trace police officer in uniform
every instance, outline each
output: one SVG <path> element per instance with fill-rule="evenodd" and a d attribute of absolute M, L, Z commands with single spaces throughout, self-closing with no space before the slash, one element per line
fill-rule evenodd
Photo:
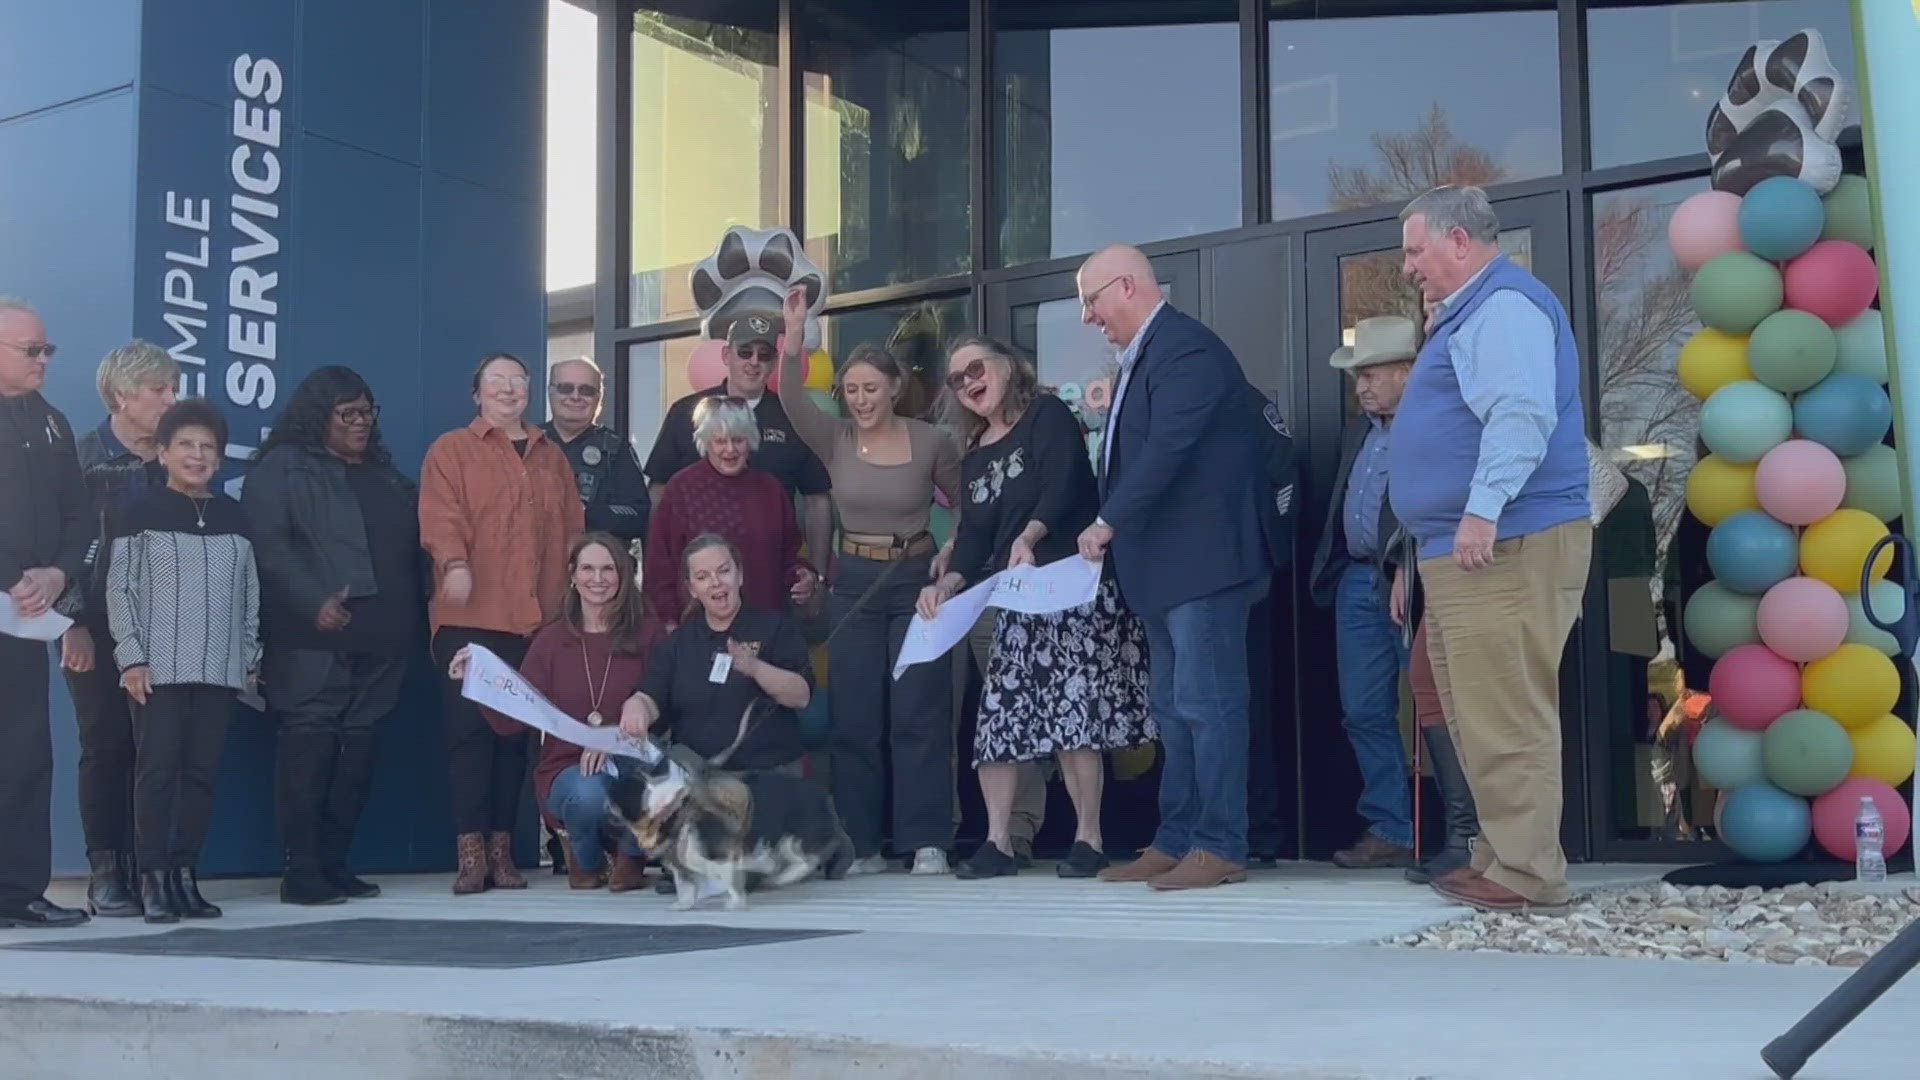
<path fill-rule="evenodd" d="M 607 532 L 631 545 L 646 535 L 652 502 L 647 484 L 632 446 L 616 432 L 596 423 L 601 408 L 603 383 L 602 372 L 590 359 L 579 357 L 556 364 L 549 371 L 549 402 L 553 417 L 542 429 L 564 452 L 572 468 L 585 509 L 587 530 Z"/>
<path fill-rule="evenodd" d="M 796 433 L 778 397 L 767 390 L 767 383 L 774 369 L 781 324 L 778 314 L 753 312 L 737 317 L 728 331 L 726 362 L 728 376 L 720 385 L 685 396 L 670 406 L 646 464 L 646 473 L 656 500 L 669 479 L 701 458 L 693 443 L 693 409 L 703 397 L 734 396 L 746 401 L 754 410 L 762 432 L 761 444 L 752 456 L 752 466 L 777 478 L 790 496 L 797 494 L 804 499 L 800 516 L 807 547 L 815 562 L 824 565 L 832 527 L 832 510 L 828 495 L 830 483 L 825 466 Z"/>

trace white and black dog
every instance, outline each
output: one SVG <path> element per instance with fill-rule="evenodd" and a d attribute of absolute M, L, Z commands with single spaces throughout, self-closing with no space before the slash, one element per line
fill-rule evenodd
<path fill-rule="evenodd" d="M 853 860 L 853 848 L 825 787 L 810 779 L 766 772 L 727 774 L 685 769 L 663 754 L 652 765 L 633 757 L 613 758 L 617 778 L 611 787 L 612 808 L 644 848 L 673 873 L 677 910 L 691 909 L 703 895 L 724 890 L 727 910 L 744 909 L 747 888 L 757 885 L 787 886 L 806 879 L 819 869 L 830 881 L 844 877 Z"/>

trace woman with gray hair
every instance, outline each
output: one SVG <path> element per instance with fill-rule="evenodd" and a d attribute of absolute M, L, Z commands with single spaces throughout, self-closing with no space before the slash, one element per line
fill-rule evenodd
<path fill-rule="evenodd" d="M 130 917 L 142 914 L 133 859 L 132 808 L 134 736 L 128 700 L 120 688 L 106 612 L 106 540 L 111 522 L 137 495 L 165 484 L 165 471 L 158 465 L 155 434 L 160 418 L 175 402 L 181 370 L 172 356 L 153 343 L 138 339 L 109 352 L 96 370 L 97 389 L 108 415 L 98 427 L 78 437 L 76 447 L 97 534 L 81 584 L 85 591 L 83 613 L 62 638 L 63 671 L 75 709 L 81 752 L 78 774 L 79 799 L 90 869 L 87 909 L 98 917 Z"/>
<path fill-rule="evenodd" d="M 768 612 L 784 612 L 789 602 L 802 607 L 812 602 L 818 582 L 817 572 L 801 557 L 801 536 L 793 504 L 777 478 L 752 466 L 751 458 L 761 439 L 758 419 L 746 400 L 730 396 L 703 399 L 694 409 L 694 441 L 701 460 L 679 472 L 666 484 L 652 515 L 645 545 L 644 589 L 650 611 L 670 630 L 678 626 L 689 609 L 689 597 L 677 561 L 690 543 L 704 534 L 715 534 L 733 543 L 740 553 L 747 603 Z"/>

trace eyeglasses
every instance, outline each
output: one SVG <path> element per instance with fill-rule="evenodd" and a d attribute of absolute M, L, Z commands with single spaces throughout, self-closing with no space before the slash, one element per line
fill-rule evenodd
<path fill-rule="evenodd" d="M 960 371 L 949 373 L 944 381 L 950 390 L 959 391 L 968 383 L 983 378 L 985 374 L 986 368 L 984 361 L 976 358 Z"/>
<path fill-rule="evenodd" d="M 57 346 L 51 343 L 44 342 L 23 344 L 7 342 L 8 346 L 20 352 L 28 359 L 37 359 L 43 356 L 51 360 L 57 351 Z"/>
<path fill-rule="evenodd" d="M 777 353 L 770 347 L 760 347 L 746 346 L 736 350 L 735 355 L 739 360 L 757 360 L 763 363 L 772 363 Z"/>
<path fill-rule="evenodd" d="M 591 399 L 599 397 L 600 387 L 596 384 L 589 383 L 553 382 L 550 387 L 552 394 L 556 396 L 578 396 Z"/>
<path fill-rule="evenodd" d="M 362 406 L 338 407 L 333 410 L 333 414 L 341 423 L 349 425 L 370 425 L 376 421 L 380 412 L 380 407 L 376 405 Z"/>
<path fill-rule="evenodd" d="M 525 375 L 504 375 L 495 374 L 485 377 L 484 385 L 490 388 L 508 388 L 516 390 L 522 390 L 527 388 L 530 382 L 529 378 Z"/>
<path fill-rule="evenodd" d="M 1120 274 L 1081 298 L 1080 302 L 1083 309 L 1090 309 L 1098 299 L 1100 295 L 1114 284 L 1124 279 L 1132 278 L 1132 274 Z"/>

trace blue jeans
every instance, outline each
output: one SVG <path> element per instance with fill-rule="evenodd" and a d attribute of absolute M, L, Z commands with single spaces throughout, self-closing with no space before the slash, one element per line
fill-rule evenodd
<path fill-rule="evenodd" d="M 631 832 L 612 815 L 609 802 L 609 790 L 613 777 L 605 772 L 589 777 L 582 774 L 578 765 L 570 765 L 553 779 L 548 798 L 548 811 L 560 820 L 567 835 L 567 842 L 580 870 L 590 872 L 600 870 L 606 859 L 605 831 L 610 826 L 618 830 L 620 853 L 637 856 L 643 852 Z"/>
<path fill-rule="evenodd" d="M 1334 599 L 1338 685 L 1344 717 L 1343 721 L 1363 780 L 1358 812 L 1368 823 L 1370 832 L 1388 843 L 1411 847 L 1413 839 L 1408 772 L 1399 721 L 1399 678 L 1410 656 L 1382 598 L 1380 570 L 1372 564 L 1351 563 L 1337 581 Z"/>
<path fill-rule="evenodd" d="M 1247 634 L 1251 607 L 1269 592 L 1266 575 L 1143 618 L 1148 638 L 1151 705 L 1159 726 L 1164 759 L 1159 795 L 1161 822 L 1152 847 L 1176 860 L 1195 850 L 1244 866 L 1247 858 L 1247 807 L 1250 692 L 1249 688 Z"/>

